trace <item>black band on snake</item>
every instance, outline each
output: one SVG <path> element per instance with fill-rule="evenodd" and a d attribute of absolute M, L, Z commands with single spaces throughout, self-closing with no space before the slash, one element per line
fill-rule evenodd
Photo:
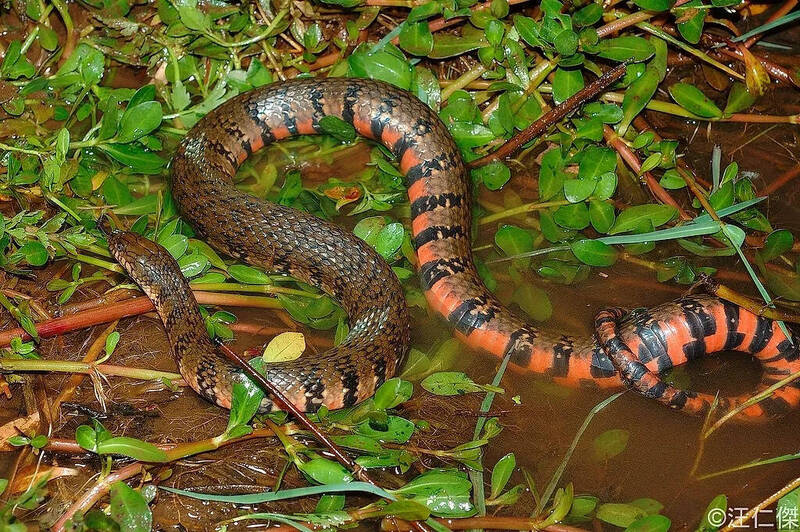
<path fill-rule="evenodd" d="M 448 321 L 465 344 L 500 357 L 509 356 L 512 364 L 550 377 L 560 385 L 618 389 L 628 384 L 674 408 L 699 415 L 710 407 L 711 395 L 674 390 L 657 377 L 659 373 L 703 355 L 722 350 L 746 351 L 757 358 L 765 370 L 759 390 L 800 369 L 800 352 L 773 321 L 711 296 L 694 296 L 626 315 L 615 311 L 601 313 L 597 320 L 599 342 L 592 338 L 576 338 L 543 332 L 512 313 L 481 282 L 471 256 L 471 206 L 468 174 L 457 147 L 436 113 L 408 92 L 369 79 L 297 79 L 257 89 L 227 101 L 196 124 L 182 142 L 172 162 L 172 193 L 181 213 L 203 239 L 220 252 L 272 272 L 284 273 L 320 288 L 338 300 L 351 319 L 350 333 L 342 344 L 319 356 L 269 366 L 267 377 L 279 386 L 299 408 L 312 411 L 323 405 L 333 409 L 352 405 L 372 395 L 377 386 L 393 375 L 410 344 L 409 317 L 400 283 L 384 260 L 364 242 L 340 227 L 299 211 L 256 199 L 234 188 L 232 179 L 239 165 L 262 146 L 294 136 L 322 133 L 320 119 L 331 115 L 353 125 L 359 135 L 383 144 L 396 156 L 407 181 L 412 216 L 411 227 L 419 262 L 419 272 L 430 308 Z M 190 290 L 175 261 L 162 248 L 129 232 L 109 236 L 110 251 L 153 301 L 164 324 L 181 374 L 198 393 L 224 407 L 230 407 L 232 384 L 240 373 L 214 351 Z M 789 384 L 741 414 L 745 419 L 763 419 L 800 406 L 800 387 Z M 748 396 L 724 398 L 724 407 L 738 405 Z"/>

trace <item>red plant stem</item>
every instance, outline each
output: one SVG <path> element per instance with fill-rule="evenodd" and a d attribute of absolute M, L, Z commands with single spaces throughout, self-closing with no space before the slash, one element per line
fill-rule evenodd
<path fill-rule="evenodd" d="M 798 4 L 798 0 L 787 0 L 780 8 L 771 14 L 765 22 L 768 23 L 773 21 L 789 13 Z M 744 44 L 745 47 L 749 48 L 762 37 L 762 34 L 757 34 L 747 39 Z"/>
<path fill-rule="evenodd" d="M 767 196 L 775 192 L 780 188 L 799 176 L 800 176 L 800 165 L 796 165 L 773 180 L 764 187 L 758 194 L 760 196 Z"/>
<path fill-rule="evenodd" d="M 152 303 L 147 297 L 142 296 L 131 299 L 121 301 L 62 317 L 37 323 L 36 328 L 40 336 L 45 338 L 54 336 L 132 316 L 143 314 L 154 310 Z M 199 304 L 210 304 L 250 306 L 257 306 L 264 307 L 264 297 L 246 296 L 237 295 L 232 298 L 228 295 L 211 292 L 195 291 L 195 296 Z M 26 340 L 32 338 L 21 327 L 0 332 L 0 347 L 10 345 L 11 340 L 16 337 Z"/>
<path fill-rule="evenodd" d="M 616 133 L 614 130 L 605 124 L 603 133 L 606 141 L 611 147 L 615 149 L 632 170 L 638 174 L 641 172 L 641 163 L 638 157 Z M 663 203 L 674 207 L 683 220 L 691 220 L 692 218 L 660 184 L 650 172 L 645 172 L 643 176 L 647 185 L 654 197 Z"/>
<path fill-rule="evenodd" d="M 144 468 L 144 464 L 137 462 L 120 469 L 99 480 L 71 505 L 68 509 L 51 528 L 51 532 L 60 532 L 64 531 L 66 522 L 75 515 L 85 513 L 110 490 L 112 484 L 135 476 L 141 473 Z"/>
<path fill-rule="evenodd" d="M 545 133 L 548 129 L 587 101 L 597 96 L 612 84 L 624 76 L 627 64 L 621 63 L 560 104 L 543 115 L 535 121 L 529 127 L 513 136 L 497 150 L 469 163 L 470 168 L 477 168 L 492 162 L 506 158 L 520 150 L 524 145 Z"/>

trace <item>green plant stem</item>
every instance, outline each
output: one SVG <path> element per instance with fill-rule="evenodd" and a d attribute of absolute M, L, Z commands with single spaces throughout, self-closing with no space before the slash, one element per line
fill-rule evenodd
<path fill-rule="evenodd" d="M 124 377 L 145 380 L 156 380 L 165 379 L 176 381 L 182 378 L 180 374 L 150 369 L 104 364 L 92 364 L 83 362 L 56 360 L 24 360 L 0 359 L 0 371 L 7 372 L 48 372 L 90 374 L 97 372 L 104 375 Z"/>
<path fill-rule="evenodd" d="M 712 219 L 719 223 L 723 232 L 728 238 L 736 250 L 746 269 L 757 289 L 764 300 L 769 307 L 774 308 L 774 304 L 771 297 L 753 269 L 750 263 L 741 247 L 735 240 L 726 223 L 722 221 L 719 215 L 711 205 L 691 173 L 678 166 L 677 170 L 695 196 Z M 792 337 L 786 325 L 783 321 L 778 320 L 777 323 L 786 337 L 791 342 Z"/>
<path fill-rule="evenodd" d="M 800 378 L 800 372 L 796 372 L 776 382 L 767 388 L 756 394 L 734 408 L 727 412 L 708 429 L 703 434 L 703 438 L 707 438 L 728 421 L 744 410 L 757 403 L 771 396 L 774 392 L 783 387 Z"/>
<path fill-rule="evenodd" d="M 46 152 L 15 147 L 15 146 L 8 145 L 4 143 L 0 143 L 0 150 L 22 153 L 30 155 L 34 155 L 39 157 L 43 157 Z"/>
<path fill-rule="evenodd" d="M 318 298 L 323 297 L 323 294 L 317 294 L 303 290 L 288 288 L 272 285 L 251 285 L 240 283 L 203 283 L 191 282 L 191 288 L 211 292 L 220 292 L 225 291 L 251 293 L 269 294 L 278 293 L 301 296 L 311 298 Z"/>
<path fill-rule="evenodd" d="M 741 74 L 727 66 L 712 58 L 705 53 L 677 39 L 662 29 L 647 22 L 641 22 L 635 25 L 641 29 L 674 45 L 680 48 L 686 52 L 711 65 L 721 70 L 727 74 L 737 79 L 744 81 L 745 77 Z"/>
<path fill-rule="evenodd" d="M 594 417 L 598 413 L 619 397 L 626 392 L 618 392 L 599 403 L 591 410 L 576 433 L 563 459 L 552 476 L 550 481 L 542 494 L 539 504 L 535 511 L 535 515 L 540 515 L 544 509 L 544 507 L 552 496 L 562 476 L 571 457 L 575 450 L 580 439 Z"/>
<path fill-rule="evenodd" d="M 73 253 L 68 256 L 74 259 L 84 263 L 99 267 L 117 273 L 125 273 L 123 268 L 120 265 L 94 257 L 77 253 Z"/>
<path fill-rule="evenodd" d="M 741 113 L 737 113 L 719 118 L 713 118 L 701 117 L 690 112 L 678 105 L 674 103 L 661 100 L 650 100 L 645 107 L 650 110 L 698 121 L 725 122 L 754 123 L 779 123 L 796 124 L 800 123 L 800 115 L 762 115 Z M 609 102 L 622 103 L 624 98 L 624 94 L 616 92 L 607 92 L 601 95 L 601 99 Z M 542 92 L 551 92 L 551 87 L 546 87 Z"/>
<path fill-rule="evenodd" d="M 715 472 L 701 475 L 694 477 L 699 481 L 706 480 L 728 474 L 742 471 L 757 467 L 779 463 L 791 460 L 796 460 L 800 458 L 800 454 L 787 455 L 750 462 Z"/>
<path fill-rule="evenodd" d="M 555 200 L 557 201 L 541 202 L 534 202 L 528 203 L 485 216 L 478 219 L 478 225 L 485 225 L 507 218 L 552 207 L 561 206 L 569 204 L 568 200 Z"/>
<path fill-rule="evenodd" d="M 441 92 L 441 98 L 444 103 L 455 91 L 465 88 L 468 84 L 476 80 L 482 76 L 486 69 L 483 65 L 479 65 L 469 70 L 448 84 Z"/>
<path fill-rule="evenodd" d="M 288 13 L 288 9 L 283 9 L 276 14 L 276 15 L 263 32 L 251 38 L 236 42 L 231 42 L 220 39 L 210 31 L 205 32 L 204 35 L 218 45 L 227 48 L 234 48 L 248 46 L 256 43 L 271 36 L 272 33 L 280 22 Z"/>

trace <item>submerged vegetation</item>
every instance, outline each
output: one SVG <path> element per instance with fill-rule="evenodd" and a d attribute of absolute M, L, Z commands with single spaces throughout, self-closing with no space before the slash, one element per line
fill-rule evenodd
<path fill-rule="evenodd" d="M 254 416 L 262 390 L 237 386 L 227 426 L 217 435 L 185 442 L 166 436 L 153 442 L 109 431 L 94 410 L 67 431 L 59 412 L 77 395 L 84 374 L 104 413 L 108 377 L 146 380 L 172 391 L 185 385 L 176 373 L 116 362 L 124 335 L 115 320 L 153 310 L 121 274 L 95 224 L 101 213 L 163 245 L 176 258 L 202 306 L 209 334 L 227 342 L 238 332 L 273 337 L 254 366 L 299 356 L 305 350 L 330 345 L 329 337 L 239 320 L 231 308 L 278 309 L 309 329 L 331 330 L 334 343 L 348 333 L 345 313 L 315 288 L 220 257 L 179 218 L 166 181 L 168 161 L 178 141 L 204 114 L 242 91 L 298 76 L 352 76 L 379 79 L 411 91 L 440 114 L 469 164 L 475 188 L 476 259 L 487 286 L 536 321 L 548 320 L 555 309 L 539 283 L 577 284 L 599 269 L 622 263 L 650 271 L 657 282 L 690 286 L 710 282 L 719 296 L 785 322 L 797 321 L 800 301 L 800 247 L 795 234 L 767 216 L 765 197 L 780 191 L 799 174 L 796 167 L 763 183 L 716 147 L 708 172 L 692 167 L 683 150 L 706 129 L 721 123 L 761 125 L 762 134 L 800 121 L 777 105 L 756 111 L 764 102 L 799 101 L 800 74 L 790 56 L 798 50 L 769 38 L 800 19 L 793 0 L 771 6 L 737 0 L 528 1 L 524 0 L 356 0 L 223 2 L 96 0 L 19 0 L 2 4 L 0 54 L 0 266 L 4 271 L 0 302 L 8 316 L 0 389 L 10 397 L 34 388 L 28 372 L 73 373 L 38 409 L 33 390 L 26 414 L 0 427 L 5 450 L 20 453 L 1 489 L 0 529 L 17 531 L 29 523 L 60 530 L 150 530 L 154 499 L 175 496 L 240 505 L 238 515 L 205 524 L 222 528 L 258 520 L 301 530 L 342 528 L 379 519 L 384 530 L 541 529 L 564 532 L 605 525 L 639 531 L 662 531 L 671 528 L 662 503 L 646 497 L 627 501 L 584 494 L 563 476 L 586 428 L 618 395 L 606 399 L 589 412 L 542 487 L 512 452 L 488 464 L 483 454 L 504 428 L 496 403 L 508 361 L 502 361 L 491 383 L 478 383 L 452 366 L 462 349 L 448 334 L 416 340 L 400 377 L 386 381 L 374 397 L 353 408 L 309 416 L 333 443 L 325 449 L 306 427 L 285 415 Z M 417 315 L 427 310 L 414 270 L 416 260 L 406 222 L 410 211 L 401 174 L 387 149 L 357 141 L 353 127 L 334 119 L 321 124 L 329 135 L 283 142 L 239 169 L 238 186 L 252 194 L 326 218 L 353 217 L 352 229 L 392 264 Z M 226 495 L 183 489 L 171 474 L 183 459 L 258 438 L 277 440 L 284 465 L 268 492 Z M 799 530 L 800 478 L 741 515 L 731 515 L 726 495 L 715 497 L 690 525 L 707 532 L 749 523 L 768 508 L 783 530 Z M 456 444 L 430 443 L 443 432 L 442 423 L 414 416 L 431 396 L 481 396 Z M 799 454 L 773 456 L 712 473 L 699 473 L 705 443 L 734 413 L 712 412 L 702 429 L 691 479 L 700 480 L 795 459 Z M 49 337 L 104 323 L 112 323 L 71 359 L 41 356 Z M 600 463 L 625 451 L 629 432 L 613 428 L 594 437 L 589 450 Z M 69 465 L 73 455 L 93 471 L 87 485 L 71 484 L 72 505 L 50 506 L 49 486 L 87 473 Z M 663 138 L 647 120 L 652 116 L 690 119 L 689 139 Z M 620 64 L 621 79 L 598 89 L 587 104 L 573 98 L 609 69 Z M 314 508 L 274 512 L 268 502 L 316 496 Z M 303 184 L 300 169 L 313 169 L 313 163 L 332 168 L 335 176 Z M 366 159 L 366 167 L 336 173 L 349 157 Z M 533 199 L 506 184 L 531 186 Z"/>

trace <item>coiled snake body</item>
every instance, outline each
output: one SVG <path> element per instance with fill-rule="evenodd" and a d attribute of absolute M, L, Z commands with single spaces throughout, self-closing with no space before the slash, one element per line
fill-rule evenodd
<path fill-rule="evenodd" d="M 250 154 L 275 141 L 298 135 L 323 133 L 319 124 L 322 117 L 333 116 L 353 125 L 358 134 L 383 144 L 396 155 L 408 186 L 412 232 L 419 261 L 419 274 L 430 307 L 448 321 L 466 345 L 499 356 L 509 355 L 511 364 L 550 376 L 559 384 L 614 389 L 629 384 L 677 409 L 698 413 L 707 409 L 712 397 L 673 389 L 656 376 L 662 371 L 717 350 L 738 350 L 753 354 L 764 367 L 761 389 L 800 369 L 798 350 L 774 322 L 711 296 L 691 296 L 647 310 L 638 310 L 625 316 L 610 310 L 597 319 L 598 338 L 577 338 L 540 331 L 506 309 L 480 281 L 471 256 L 470 233 L 471 211 L 469 180 L 461 155 L 442 122 L 431 109 L 409 93 L 378 81 L 328 78 L 295 80 L 257 89 L 227 101 L 198 122 L 182 142 L 172 162 L 172 194 L 183 216 L 214 249 L 270 271 L 285 273 L 316 286 L 336 298 L 350 317 L 351 329 L 345 341 L 323 355 L 269 366 L 267 377 L 281 387 L 298 407 L 313 411 L 323 404 L 332 409 L 352 405 L 370 396 L 383 381 L 394 374 L 410 343 L 409 318 L 399 281 L 379 255 L 350 232 L 305 213 L 251 197 L 232 186 L 236 169 Z M 198 393 L 224 407 L 230 407 L 232 384 L 240 372 L 215 353 L 194 299 L 174 260 L 156 245 L 131 233 L 116 233 L 108 238 L 111 252 L 153 301 L 166 329 L 182 375 Z M 789 385 L 743 413 L 756 419 L 785 411 L 800 404 L 800 388 Z M 727 406 L 738 404 L 743 398 L 728 398 Z"/>

